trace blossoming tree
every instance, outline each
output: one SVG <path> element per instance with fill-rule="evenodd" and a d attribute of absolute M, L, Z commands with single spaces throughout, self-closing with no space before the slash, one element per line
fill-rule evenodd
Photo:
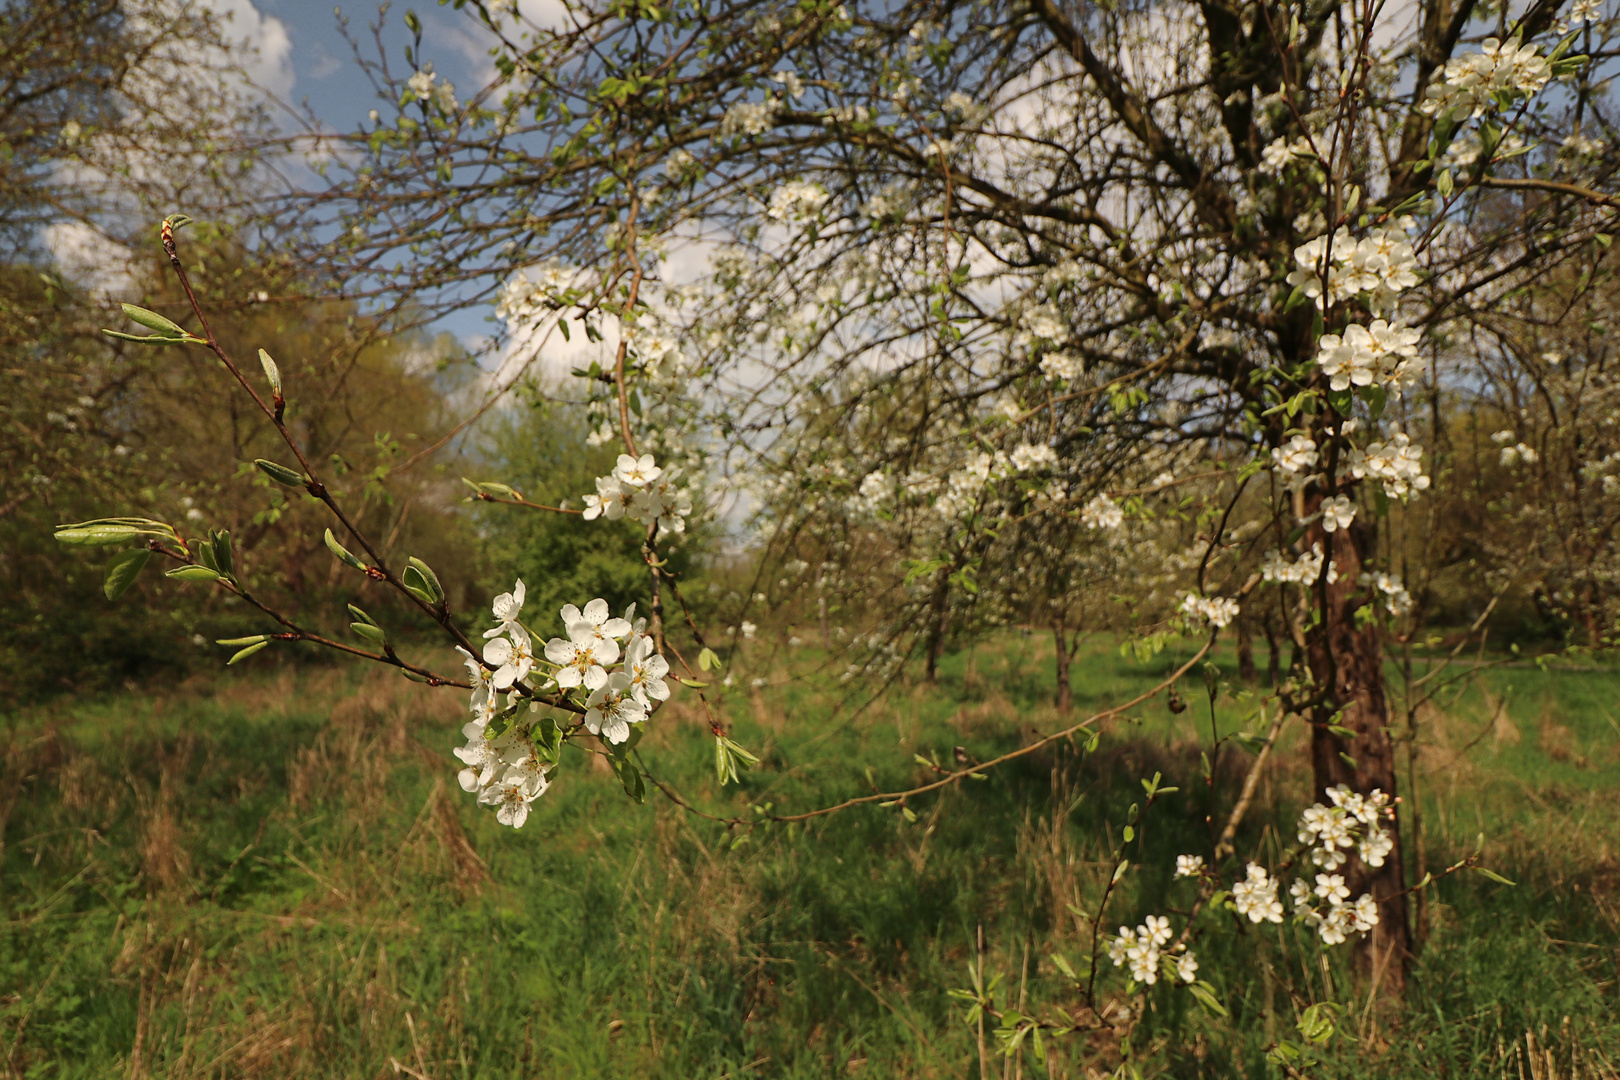
<path fill-rule="evenodd" d="M 689 665 L 665 632 L 665 602 L 681 599 L 658 554 L 693 507 L 660 447 L 712 440 L 737 474 L 806 523 L 861 520 L 906 542 L 909 612 L 931 665 L 953 590 L 971 590 L 994 537 L 1020 515 L 1053 515 L 1099 531 L 1127 527 L 1148 492 L 1201 482 L 1200 556 L 1188 560 L 1177 616 L 1201 633 L 1226 627 L 1257 588 L 1288 588 L 1306 669 L 1276 692 L 1254 763 L 1210 852 L 1186 856 L 1178 869 L 1198 890 L 1179 931 L 1158 915 L 1101 946 L 1139 990 L 1164 976 L 1200 988 L 1189 943 L 1204 912 L 1223 910 L 1254 925 L 1283 921 L 1282 874 L 1304 867 L 1289 889 L 1294 916 L 1329 946 L 1356 937 L 1364 970 L 1396 994 L 1412 952 L 1381 634 L 1406 597 L 1379 547 L 1379 521 L 1430 487 L 1412 393 L 1435 379 L 1427 328 L 1571 257 L 1613 225 L 1590 157 L 1559 150 L 1598 111 L 1603 74 L 1586 63 L 1609 33 L 1593 4 L 1539 0 L 1520 11 L 1425 0 L 1404 23 L 1379 3 L 1058 5 L 804 3 L 670 6 L 566 3 L 550 25 L 526 23 L 511 4 L 466 4 L 496 36 L 498 79 L 465 102 L 428 68 L 418 30 L 405 79 L 376 68 L 395 111 L 356 138 L 357 175 L 305 205 L 335 276 L 374 294 L 498 298 L 523 337 L 583 327 L 618 344 L 578 378 L 624 457 L 585 497 L 588 517 L 645 529 L 649 582 L 645 623 L 592 604 L 562 610 L 562 633 L 541 645 L 518 588 L 498 599 L 481 649 L 454 622 L 425 564 L 396 569 L 327 535 L 339 560 L 408 594 L 465 652 L 465 680 L 407 663 L 364 612 L 354 611 L 364 656 L 473 691 L 462 784 L 519 826 L 568 741 L 607 755 L 634 795 L 644 775 L 627 754 L 677 672 L 693 686 L 713 664 L 708 650 Z M 1308 724 L 1316 796 L 1290 848 L 1269 866 L 1237 858 L 1233 840 L 1280 727 L 1291 717 Z M 235 588 L 226 537 L 193 547 L 162 525 L 112 518 L 66 530 L 66 540 L 143 537 L 184 564 L 170 572 Z M 1105 1022 L 1094 966 L 1079 976 L 1090 1011 L 1081 1022 L 1001 1014 L 1009 1043 Z M 261 469 L 344 512 L 303 459 Z M 682 243 L 707 260 L 695 283 L 665 280 L 661 257 Z M 954 770 L 909 792 L 863 795 L 831 809 L 919 797 L 1001 760 Z M 281 425 L 278 376 L 267 361 L 268 399 L 221 353 L 272 423 Z M 749 758 L 713 723 L 722 778 Z M 135 314 L 165 339 L 207 341 L 152 313 Z M 319 636 L 270 611 L 286 629 L 243 646 Z M 1240 499 L 1259 506 L 1246 533 L 1227 530 Z M 1084 731 L 1095 717 L 1033 742 L 1007 759 Z M 511 488 L 483 482 L 479 498 L 524 504 Z M 1215 571 L 1248 553 L 1257 568 L 1245 577 Z M 1121 849 L 1095 928 L 1128 864 Z M 972 1008 L 994 1007 L 980 970 Z M 1148 807 L 1168 789 L 1144 779 Z"/>

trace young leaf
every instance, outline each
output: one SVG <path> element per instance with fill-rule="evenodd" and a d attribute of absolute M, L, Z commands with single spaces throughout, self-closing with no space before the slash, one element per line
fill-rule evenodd
<path fill-rule="evenodd" d="M 306 477 L 302 474 L 277 463 L 262 459 L 255 459 L 254 464 L 274 481 L 289 487 L 305 487 L 307 482 Z"/>
<path fill-rule="evenodd" d="M 208 582 L 219 580 L 221 576 L 218 572 L 205 566 L 195 565 L 188 565 L 174 568 L 166 572 L 165 576 L 176 580 Z"/>
<path fill-rule="evenodd" d="M 363 572 L 368 568 L 337 540 L 329 527 L 324 532 L 323 540 L 326 546 L 335 556 L 348 565 Z"/>
<path fill-rule="evenodd" d="M 240 650 L 227 661 L 227 666 L 231 666 L 240 661 L 245 659 L 267 647 L 269 643 L 268 641 L 261 641 Z"/>
<path fill-rule="evenodd" d="M 126 316 L 136 323 L 167 337 L 184 338 L 189 336 L 182 327 L 162 315 L 124 302 L 121 306 Z"/>
<path fill-rule="evenodd" d="M 278 396 L 282 394 L 282 385 L 279 370 L 275 362 L 265 350 L 261 348 L 257 352 L 265 375 L 274 393 Z"/>
<path fill-rule="evenodd" d="M 150 551 L 144 548 L 129 549 L 116 556 L 108 566 L 104 581 L 104 593 L 109 601 L 117 600 L 135 580 L 150 558 Z"/>

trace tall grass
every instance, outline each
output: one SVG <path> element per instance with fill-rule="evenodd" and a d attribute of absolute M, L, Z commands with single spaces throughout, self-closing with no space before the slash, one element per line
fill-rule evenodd
<path fill-rule="evenodd" d="M 612 776 L 574 757 L 522 832 L 501 829 L 455 786 L 449 753 L 464 715 L 460 700 L 375 671 L 289 669 L 47 706 L 8 718 L 0 783 L 0 1072 L 49 1077 L 977 1077 L 982 1047 L 948 990 L 965 986 L 983 934 L 986 968 L 1001 974 L 1004 1000 L 1053 1016 L 1080 1003 L 1049 957 L 1086 954 L 1110 841 L 1155 769 L 1182 790 L 1154 807 L 1130 856 L 1143 867 L 1105 914 L 1109 927 L 1191 898 L 1166 880 L 1176 852 L 1208 849 L 1206 816 L 1227 805 L 1233 784 L 1203 785 L 1198 758 L 1210 735 L 1252 725 L 1253 695 L 1231 683 L 1210 714 L 1201 682 L 1178 717 L 1157 701 L 1112 725 L 1093 756 L 1065 746 L 909 807 L 858 809 L 803 825 L 727 829 L 657 799 L 634 806 Z M 1618 733 L 1608 717 L 1620 674 L 1491 671 L 1423 715 L 1418 760 L 1430 864 L 1437 870 L 1477 847 L 1516 887 L 1456 874 L 1433 887 L 1428 940 L 1403 1007 L 1371 999 L 1340 963 L 1286 962 L 1262 934 L 1210 935 L 1198 950 L 1234 1021 L 1219 1024 L 1165 987 L 1127 1046 L 1108 1036 L 1061 1044 L 1045 1067 L 986 1054 L 990 1075 L 1106 1076 L 1126 1055 L 1147 1076 L 1270 1076 L 1263 1049 L 1289 1032 L 1301 1008 L 1329 993 L 1358 1002 L 1314 1076 L 1610 1076 L 1620 1053 L 1620 932 L 1616 904 Z M 1011 635 L 948 662 L 939 687 L 902 686 L 860 711 L 806 653 L 747 656 L 725 707 L 763 763 L 737 790 L 714 787 L 706 725 L 677 702 L 641 745 L 649 766 L 704 808 L 747 814 L 753 805 L 800 809 L 925 775 L 913 756 L 992 755 L 1053 727 L 1049 642 Z M 1296 740 L 1276 755 L 1240 851 L 1270 844 L 1305 798 L 1308 777 Z M 1075 666 L 1077 711 L 1114 701 L 1157 680 L 1167 663 L 1134 664 L 1099 642 Z M 1231 748 L 1216 769 L 1229 779 L 1246 765 Z"/>

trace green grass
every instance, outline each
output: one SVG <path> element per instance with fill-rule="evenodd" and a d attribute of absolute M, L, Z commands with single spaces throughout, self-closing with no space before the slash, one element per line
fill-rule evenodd
<path fill-rule="evenodd" d="M 401 1067 L 429 1077 L 976 1077 L 979 1043 L 948 991 L 966 985 L 980 927 L 1007 995 L 1050 1017 L 1081 1002 L 1048 957 L 1081 958 L 1090 945 L 1067 905 L 1093 910 L 1112 868 L 1106 850 L 1155 769 L 1182 789 L 1152 808 L 1106 925 L 1191 903 L 1191 886 L 1167 880 L 1176 852 L 1209 850 L 1204 815 L 1228 807 L 1245 756 L 1228 748 L 1214 804 L 1198 773 L 1211 721 L 1202 679 L 1181 686 L 1190 708 L 1176 717 L 1157 699 L 1111 724 L 1094 754 L 1038 753 L 909 808 L 862 807 L 802 825 L 728 829 L 650 796 L 645 807 L 628 802 L 615 779 L 574 755 L 523 831 L 503 830 L 456 787 L 450 754 L 463 716 L 460 700 L 376 671 L 268 668 L 205 682 L 53 704 L 10 716 L 0 790 L 4 845 L 0 860 L 0 1073 L 26 1077 L 384 1077 Z M 1557 1076 L 1598 1075 L 1620 1055 L 1616 862 L 1620 731 L 1612 723 L 1620 672 L 1485 671 L 1422 715 L 1418 759 L 1430 866 L 1437 870 L 1483 844 L 1488 865 L 1518 882 L 1512 889 L 1475 874 L 1447 876 L 1431 892 L 1431 932 L 1403 1008 L 1362 999 L 1313 1076 L 1516 1076 L 1527 1045 L 1551 1047 Z M 764 759 L 739 788 L 717 789 L 706 727 L 688 702 L 663 714 L 642 746 L 647 764 L 701 807 L 723 815 L 802 810 L 929 776 L 913 755 L 991 757 L 1054 727 L 1050 640 L 1012 635 L 948 659 L 936 689 L 902 684 L 863 711 L 803 653 L 774 659 L 755 642 L 723 704 L 740 740 Z M 1224 926 L 1197 944 L 1204 971 L 1233 1015 L 1229 1023 L 1205 1016 L 1182 990 L 1158 987 L 1128 1049 L 1144 1076 L 1267 1076 L 1263 1051 L 1331 981 L 1341 999 L 1359 991 L 1343 964 L 1318 965 L 1313 948 L 1281 957 L 1276 938 Z M 1137 664 L 1095 641 L 1074 665 L 1076 718 L 1153 685 L 1176 658 Z M 1239 847 L 1252 852 L 1290 824 L 1308 785 L 1296 730 L 1275 759 Z M 1050 1075 L 1104 1075 L 1122 1061 L 1117 1037 L 1060 1043 Z M 1222 733 L 1253 726 L 1254 694 L 1229 684 L 1213 722 Z M 1105 961 L 1099 1001 L 1121 990 Z M 1259 972 L 1275 960 L 1270 994 Z"/>

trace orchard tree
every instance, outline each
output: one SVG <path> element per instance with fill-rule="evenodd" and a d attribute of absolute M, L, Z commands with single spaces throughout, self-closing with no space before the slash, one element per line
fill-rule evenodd
<path fill-rule="evenodd" d="M 1209 853 L 1182 855 L 1176 872 L 1196 889 L 1179 933 L 1161 915 L 1108 936 L 1104 924 L 1139 812 L 1111 854 L 1118 867 L 1090 919 L 1095 966 L 1076 978 L 1077 1014 L 1047 1021 L 1001 1010 L 1009 1053 L 1027 1036 L 1108 1028 L 1113 1005 L 1098 998 L 1101 959 L 1111 959 L 1132 995 L 1164 978 L 1213 1003 L 1188 946 L 1208 912 L 1255 924 L 1283 922 L 1282 880 L 1292 872 L 1292 916 L 1328 947 L 1356 937 L 1363 966 L 1386 993 L 1399 993 L 1412 951 L 1381 638 L 1402 594 L 1374 524 L 1431 487 L 1409 402 L 1434 380 L 1429 332 L 1465 303 L 1482 306 L 1608 239 L 1603 149 L 1581 131 L 1601 126 L 1609 24 L 1592 3 L 1538 2 L 1522 11 L 1429 1 L 1402 23 L 1376 3 L 1055 5 L 839 4 L 566 4 L 548 27 L 524 23 L 511 4 L 467 5 L 496 38 L 498 81 L 465 97 L 433 70 L 415 16 L 408 73 L 374 64 L 382 107 L 351 145 L 353 174 L 295 209 L 332 282 L 384 301 L 408 296 L 423 314 L 497 298 L 517 348 L 575 328 L 612 346 L 578 377 L 593 414 L 625 451 L 584 497 L 586 519 L 640 530 L 648 577 L 644 624 L 597 601 L 562 608 L 563 635 L 539 646 L 520 585 L 495 599 L 485 646 L 475 647 L 426 564 L 391 565 L 285 424 L 275 368 L 260 381 L 214 338 L 194 303 L 195 331 L 136 311 L 160 338 L 210 348 L 285 443 L 288 460 L 260 462 L 263 473 L 324 503 L 336 524 L 326 542 L 341 563 L 401 593 L 465 651 L 465 679 L 402 657 L 384 628 L 356 608 L 353 632 L 372 647 L 345 646 L 264 605 L 284 629 L 242 643 L 244 656 L 277 640 L 317 642 L 473 691 L 462 784 L 516 827 L 549 783 L 565 745 L 607 754 L 632 795 L 645 789 L 634 742 L 670 692 L 670 672 L 701 694 L 715 659 L 663 554 L 696 509 L 671 460 L 723 471 L 828 540 L 851 521 L 904 556 L 903 611 L 876 644 L 889 665 L 917 646 L 936 659 L 953 596 L 980 588 L 998 536 L 1027 513 L 1106 531 L 1144 514 L 1143 493 L 1187 484 L 1199 549 L 1166 559 L 1186 590 L 1166 607 L 1205 643 L 1154 692 L 1191 671 L 1258 588 L 1292 589 L 1305 668 L 1267 700 L 1255 758 Z M 1236 865 L 1236 833 L 1282 725 L 1295 716 L 1309 726 L 1316 799 L 1276 858 Z M 190 542 L 165 523 L 109 519 L 63 530 L 67 542 L 139 539 L 179 564 L 172 572 L 248 597 L 221 538 Z M 754 820 L 793 821 L 869 803 L 895 806 L 1090 730 L 1140 697 L 984 763 L 970 762 L 904 792 L 875 792 L 802 815 L 756 809 Z M 711 716 L 722 781 L 749 760 Z M 707 260 L 695 282 L 665 277 L 681 249 Z M 477 482 L 482 500 L 535 506 L 500 481 Z M 969 998 L 980 1015 L 997 1007 L 980 970 Z M 1308 1051 L 1277 1046 L 1278 1062 L 1299 1068 Z M 1158 777 L 1142 781 L 1149 809 L 1164 791 Z"/>

